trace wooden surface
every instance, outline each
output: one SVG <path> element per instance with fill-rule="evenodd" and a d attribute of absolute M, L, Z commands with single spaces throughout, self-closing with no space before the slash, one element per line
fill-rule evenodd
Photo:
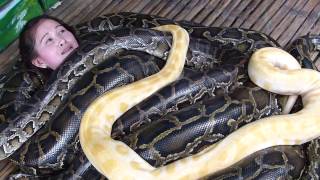
<path fill-rule="evenodd" d="M 208 26 L 218 26 L 239 27 L 261 31 L 269 35 L 275 39 L 284 47 L 289 45 L 296 37 L 308 34 L 319 34 L 320 30 L 320 0 L 63 0 L 61 5 L 55 9 L 48 12 L 48 14 L 59 18 L 72 25 L 92 19 L 94 17 L 104 14 L 116 12 L 136 12 L 156 15 L 176 20 L 186 20 L 196 22 Z M 5 51 L 0 54 L 0 71 L 4 71 L 10 67 L 16 60 L 19 54 L 17 48 L 18 42 L 16 41 Z M 5 178 L 4 172 L 6 173 L 12 169 L 8 162 L 4 161 L 0 163 L 0 169 L 4 169 L 0 173 L 0 179 Z"/>

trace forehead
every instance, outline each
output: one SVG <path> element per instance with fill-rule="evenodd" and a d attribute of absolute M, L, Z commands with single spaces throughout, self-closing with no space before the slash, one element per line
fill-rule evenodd
<path fill-rule="evenodd" d="M 41 38 L 47 33 L 48 33 L 55 30 L 55 28 L 61 25 L 61 24 L 56 21 L 49 19 L 44 19 L 40 21 L 39 22 L 35 30 L 35 35 L 36 39 Z"/>
<path fill-rule="evenodd" d="M 39 22 L 37 25 L 36 32 L 47 31 L 51 30 L 51 28 L 55 28 L 57 26 L 62 25 L 57 22 L 57 21 L 49 19 L 44 19 L 40 21 Z"/>

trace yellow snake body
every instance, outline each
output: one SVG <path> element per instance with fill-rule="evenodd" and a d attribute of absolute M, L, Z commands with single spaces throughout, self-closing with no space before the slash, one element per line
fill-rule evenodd
<path fill-rule="evenodd" d="M 279 145 L 288 145 L 301 144 L 320 136 L 320 84 L 320 74 L 312 70 L 301 69 L 294 58 L 283 50 L 275 48 L 264 48 L 255 52 L 250 60 L 248 69 L 249 75 L 254 83 L 270 91 L 282 94 L 293 95 L 297 95 L 301 94 L 303 98 L 304 109 L 294 114 L 274 116 L 258 120 L 254 122 L 244 126 L 228 136 L 220 142 L 210 146 L 198 154 L 176 161 L 166 166 L 155 168 L 151 166 L 125 144 L 121 142 L 113 140 L 110 136 L 112 125 L 118 117 L 130 108 L 160 88 L 173 81 L 178 77 L 182 69 L 187 49 L 188 41 L 187 35 L 185 31 L 176 26 L 172 26 L 158 27 L 159 30 L 170 30 L 173 34 L 173 44 L 165 68 L 158 73 L 135 83 L 119 88 L 107 93 L 100 97 L 88 108 L 83 117 L 80 129 L 80 141 L 83 149 L 90 162 L 103 174 L 110 179 L 196 179 L 214 173 L 227 167 L 255 152 L 268 147 Z M 182 36 L 183 40 L 178 40 L 178 36 Z"/>
<path fill-rule="evenodd" d="M 83 149 L 90 162 L 96 167 L 98 171 L 104 174 L 109 178 L 113 178 L 126 177 L 130 179 L 139 177 L 152 178 L 147 172 L 154 169 L 138 155 L 126 145 L 124 143 L 114 140 L 110 137 L 111 133 L 112 125 L 116 120 L 120 116 L 129 109 L 154 93 L 161 88 L 176 80 L 180 75 L 184 66 L 187 51 L 189 43 L 189 37 L 188 32 L 179 26 L 171 25 L 166 25 L 164 26 L 156 27 L 155 30 L 166 31 L 171 31 L 173 38 L 172 50 L 171 50 L 165 67 L 158 73 L 126 86 L 121 87 L 111 91 L 99 98 L 88 108 L 83 117 L 80 128 L 80 141 Z"/>

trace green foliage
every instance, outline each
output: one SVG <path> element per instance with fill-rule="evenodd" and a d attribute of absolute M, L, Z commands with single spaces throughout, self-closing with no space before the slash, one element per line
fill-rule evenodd
<path fill-rule="evenodd" d="M 58 2 L 58 0 L 39 0 L 40 3 L 44 10 L 47 10 Z"/>
<path fill-rule="evenodd" d="M 28 20 L 32 19 L 34 17 L 41 15 L 46 10 L 53 6 L 59 0 L 0 0 L 0 52 L 2 51 L 11 43 L 18 37 L 21 30 Z"/>

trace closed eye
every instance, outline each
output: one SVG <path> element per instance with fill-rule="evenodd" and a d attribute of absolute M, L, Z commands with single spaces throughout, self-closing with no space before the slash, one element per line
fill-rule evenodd
<path fill-rule="evenodd" d="M 48 44 L 52 42 L 54 40 L 52 38 L 48 38 L 45 43 L 46 44 Z"/>

